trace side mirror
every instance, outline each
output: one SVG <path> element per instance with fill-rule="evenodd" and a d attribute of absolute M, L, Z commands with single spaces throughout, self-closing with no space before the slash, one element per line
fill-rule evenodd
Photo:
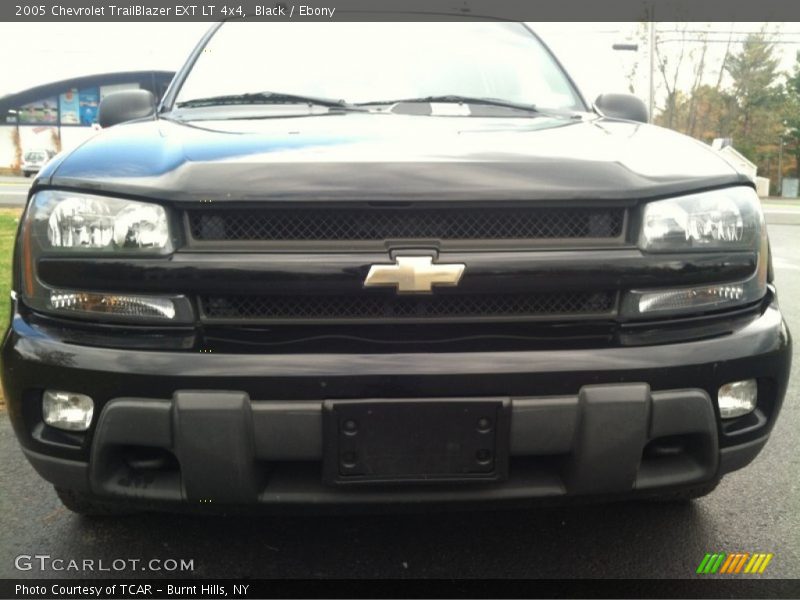
<path fill-rule="evenodd" d="M 645 123 L 649 122 L 648 109 L 644 102 L 636 96 L 628 94 L 609 93 L 599 95 L 595 101 L 595 108 L 603 115 L 607 117 L 622 119 Z"/>
<path fill-rule="evenodd" d="M 98 122 L 101 127 L 106 128 L 123 122 L 155 116 L 156 106 L 155 96 L 149 91 L 140 89 L 138 90 L 129 90 L 113 93 L 105 97 L 100 103 L 98 110 Z"/>

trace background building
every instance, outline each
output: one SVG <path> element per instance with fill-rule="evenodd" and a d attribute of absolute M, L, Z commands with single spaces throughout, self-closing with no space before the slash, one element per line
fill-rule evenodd
<path fill-rule="evenodd" d="M 58 152 L 76 147 L 97 131 L 97 110 L 100 101 L 109 94 L 128 89 L 145 89 L 150 91 L 160 100 L 175 73 L 170 71 L 132 71 L 84 76 L 41 85 L 0 98 L 0 171 L 8 170 L 17 171 L 24 153 L 30 150 L 46 149 Z"/>

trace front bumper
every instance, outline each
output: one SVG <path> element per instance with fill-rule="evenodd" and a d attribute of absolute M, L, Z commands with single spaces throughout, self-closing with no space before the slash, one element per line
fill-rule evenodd
<path fill-rule="evenodd" d="M 333 504 L 499 501 L 562 496 L 643 494 L 678 489 L 714 480 L 751 462 L 766 442 L 779 411 L 787 384 L 791 358 L 791 338 L 775 303 L 726 335 L 681 344 L 547 351 L 360 354 L 233 354 L 118 350 L 68 344 L 16 317 L 3 345 L 3 381 L 12 422 L 28 459 L 43 477 L 57 485 L 128 500 L 202 503 Z M 511 402 L 510 466 L 508 480 L 496 483 L 442 484 L 385 487 L 332 487 L 322 484 L 323 402 L 332 399 L 435 399 L 505 397 Z M 63 435 L 41 423 L 41 393 L 46 387 L 85 393 L 96 399 L 93 427 L 85 434 Z M 752 415 L 722 424 L 714 394 L 721 384 L 750 377 L 759 380 L 758 408 Z"/>

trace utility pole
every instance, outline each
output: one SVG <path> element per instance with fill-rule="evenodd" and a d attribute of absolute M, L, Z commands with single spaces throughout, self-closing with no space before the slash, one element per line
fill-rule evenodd
<path fill-rule="evenodd" d="M 650 20 L 648 23 L 648 29 L 649 41 L 648 45 L 649 57 L 649 99 L 648 106 L 650 123 L 652 123 L 654 118 L 655 100 L 655 79 L 656 25 L 654 18 L 654 14 L 655 8 L 653 3 L 650 10 Z"/>
<path fill-rule="evenodd" d="M 649 20 L 647 24 L 648 36 L 647 50 L 649 59 L 649 75 L 648 108 L 649 122 L 653 122 L 655 103 L 655 78 L 656 62 L 655 55 L 656 33 L 656 24 L 654 20 L 654 6 L 649 9 Z M 616 51 L 640 51 L 640 46 L 635 43 L 614 43 L 611 48 Z"/>
<path fill-rule="evenodd" d="M 656 61 L 655 57 L 656 35 L 656 24 L 654 18 L 654 5 L 649 8 L 648 35 L 648 42 L 647 46 L 649 58 L 649 82 L 648 107 L 649 123 L 653 122 L 655 106 L 655 79 Z M 640 51 L 639 45 L 635 43 L 614 43 L 611 48 L 616 51 Z"/>
<path fill-rule="evenodd" d="M 783 158 L 784 138 L 781 134 L 780 139 L 778 161 L 778 176 L 776 190 L 777 188 L 777 193 L 780 197 L 782 194 L 782 182 Z"/>

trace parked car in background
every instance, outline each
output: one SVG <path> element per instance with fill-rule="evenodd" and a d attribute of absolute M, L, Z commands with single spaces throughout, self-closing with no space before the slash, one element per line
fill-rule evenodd
<path fill-rule="evenodd" d="M 763 448 L 779 415 L 790 371 L 791 339 L 777 302 L 766 227 L 753 182 L 706 144 L 648 123 L 647 108 L 632 95 L 606 94 L 589 104 L 538 37 L 523 23 L 464 21 L 441 23 L 225 23 L 212 29 L 179 72 L 158 109 L 150 92 L 135 89 L 106 96 L 99 108 L 100 133 L 46 166 L 32 187 L 16 244 L 12 321 L 2 347 L 2 380 L 11 421 L 27 458 L 71 510 L 89 515 L 139 507 L 498 503 L 547 498 L 694 498 L 709 493 L 724 475 L 748 465 Z"/>
<path fill-rule="evenodd" d="M 37 149 L 35 150 L 30 150 L 24 153 L 21 168 L 22 173 L 26 177 L 30 177 L 38 173 L 56 153 L 51 150 L 45 149 Z"/>

